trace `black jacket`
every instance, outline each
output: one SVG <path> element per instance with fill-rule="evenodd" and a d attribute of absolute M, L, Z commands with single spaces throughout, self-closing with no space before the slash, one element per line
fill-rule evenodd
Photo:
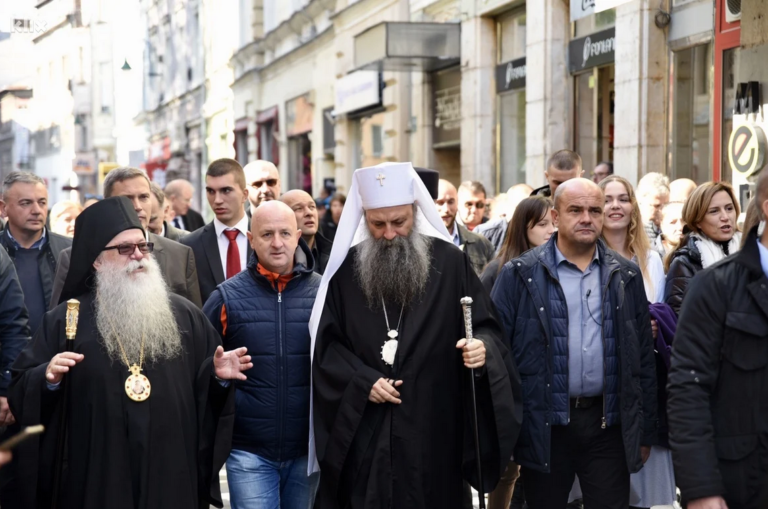
<path fill-rule="evenodd" d="M 680 240 L 685 244 L 672 254 L 672 260 L 666 276 L 666 280 L 664 296 L 664 300 L 679 316 L 682 303 L 689 283 L 693 276 L 703 269 L 700 252 L 694 239 L 689 235 Z"/>
<path fill-rule="evenodd" d="M 319 231 L 315 236 L 315 244 L 311 250 L 312 255 L 314 259 L 314 271 L 322 276 L 329 260 L 332 247 L 332 241 L 323 236 Z"/>
<path fill-rule="evenodd" d="M 539 196 L 552 197 L 551 189 L 548 183 L 545 185 L 536 189 L 531 192 L 530 196 Z"/>
<path fill-rule="evenodd" d="M 200 213 L 190 208 L 185 216 L 181 216 L 184 223 L 185 229 L 190 232 L 193 232 L 205 226 L 204 220 Z"/>
<path fill-rule="evenodd" d="M 196 274 L 199 284 L 199 289 L 203 305 L 218 285 L 225 281 L 225 273 L 222 265 L 214 223 L 210 222 L 203 227 L 183 237 L 180 243 L 191 248 L 194 253 L 194 257 L 197 269 Z M 250 259 L 252 250 L 249 242 L 247 246 L 246 261 Z"/>
<path fill-rule="evenodd" d="M 700 272 L 692 281 L 681 311 L 674 342 L 668 384 L 668 415 L 676 481 L 685 500 L 722 495 L 730 509 L 767 507 L 768 503 L 768 355 L 768 280 L 761 266 L 755 227 L 741 251 Z"/>
<path fill-rule="evenodd" d="M 0 397 L 6 397 L 11 378 L 10 368 L 16 358 L 28 342 L 30 334 L 28 324 L 28 315 L 24 303 L 23 293 L 18 280 L 14 264 L 5 250 L 0 250 Z"/>
<path fill-rule="evenodd" d="M 486 266 L 495 256 L 495 251 L 492 244 L 484 237 L 470 231 L 465 227 L 457 223 L 456 226 L 458 229 L 460 244 L 459 248 L 467 254 L 477 275 L 480 276 Z"/>
<path fill-rule="evenodd" d="M 477 226 L 473 232 L 486 238 L 493 246 L 496 254 L 498 254 L 505 240 L 508 228 L 508 221 L 503 218 L 498 218 L 484 223 Z"/>
<path fill-rule="evenodd" d="M 62 251 L 72 246 L 72 239 L 64 236 L 53 233 L 47 229 L 45 233 L 46 239 L 38 257 L 39 272 L 45 297 L 45 304 L 51 301 L 59 256 Z M 0 237 L 0 243 L 8 253 L 12 260 L 15 258 L 15 246 L 5 230 Z"/>
<path fill-rule="evenodd" d="M 320 227 L 319 232 L 329 241 L 333 242 L 338 226 L 333 220 L 330 208 L 329 208 L 322 217 L 320 221 Z"/>

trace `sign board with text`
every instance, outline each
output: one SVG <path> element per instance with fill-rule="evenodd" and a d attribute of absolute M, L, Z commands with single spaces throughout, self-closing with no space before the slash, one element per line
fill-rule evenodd
<path fill-rule="evenodd" d="M 570 19 L 572 23 L 579 19 L 592 15 L 595 11 L 595 0 L 570 0 Z"/>
<path fill-rule="evenodd" d="M 527 71 L 526 66 L 526 60 L 524 56 L 522 58 L 500 64 L 496 66 L 495 76 L 496 82 L 496 90 L 497 94 L 518 89 L 525 88 Z"/>
<path fill-rule="evenodd" d="M 747 123 L 734 128 L 729 139 L 728 148 L 728 157 L 732 170 L 749 177 L 759 172 L 764 166 L 766 162 L 766 136 L 762 128 L 756 125 Z"/>
<path fill-rule="evenodd" d="M 615 46 L 616 42 L 615 33 L 615 28 L 611 28 L 584 37 L 572 40 L 569 44 L 568 55 L 568 61 L 569 71 L 573 73 L 599 66 L 610 64 L 615 61 Z"/>
<path fill-rule="evenodd" d="M 335 85 L 335 95 L 334 114 L 338 115 L 381 104 L 381 96 L 380 73 L 377 71 L 357 71 L 336 80 Z"/>

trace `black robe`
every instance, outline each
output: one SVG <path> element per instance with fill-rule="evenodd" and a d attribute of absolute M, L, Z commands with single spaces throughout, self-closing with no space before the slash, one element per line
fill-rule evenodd
<path fill-rule="evenodd" d="M 522 419 L 520 379 L 506 346 L 502 344 L 502 331 L 494 307 L 465 254 L 444 240 L 433 240 L 432 266 L 424 296 L 404 311 L 395 366 L 389 367 L 381 359 L 381 348 L 388 335 L 383 310 L 371 311 L 353 273 L 354 247 L 331 280 L 317 334 L 313 367 L 314 429 L 321 474 L 316 507 L 321 509 L 372 508 L 461 508 L 463 478 L 478 488 L 473 433 L 471 425 L 470 370 L 463 366 L 462 352 L 454 347 L 465 334 L 460 298 L 472 296 L 474 337 L 484 340 L 487 352 L 485 369 L 475 371 L 485 493 L 492 491 L 510 459 Z M 368 398 L 372 385 L 381 377 L 402 379 L 401 405 L 371 403 Z M 401 309 L 388 305 L 390 323 L 394 328 Z"/>
<path fill-rule="evenodd" d="M 14 366 L 9 401 L 16 419 L 24 426 L 42 423 L 48 427 L 42 438 L 26 441 L 14 454 L 19 454 L 19 479 L 23 492 L 23 508 L 50 508 L 56 440 L 60 427 L 62 391 L 69 390 L 67 463 L 59 507 L 66 509 L 158 509 L 173 508 L 196 509 L 212 504 L 222 507 L 218 473 L 229 453 L 234 415 L 234 385 L 224 388 L 212 376 L 212 356 L 220 341 L 219 336 L 199 309 L 185 299 L 171 294 L 172 308 L 182 335 L 183 353 L 174 359 L 145 365 L 143 372 L 151 382 L 151 395 L 145 402 L 132 402 L 125 393 L 124 382 L 130 373 L 122 361 L 110 361 L 95 323 L 93 294 L 80 296 L 80 317 L 74 350 L 85 358 L 65 375 L 65 384 L 57 391 L 48 390 L 44 371 L 54 355 L 65 349 L 65 303 L 46 314 L 34 339 L 19 356 Z"/>

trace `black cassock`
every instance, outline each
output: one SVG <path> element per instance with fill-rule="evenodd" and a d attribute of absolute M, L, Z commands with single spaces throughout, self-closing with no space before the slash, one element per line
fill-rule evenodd
<path fill-rule="evenodd" d="M 510 459 L 521 424 L 520 381 L 507 347 L 500 342 L 503 335 L 492 303 L 474 272 L 467 257 L 452 244 L 434 239 L 432 264 L 425 294 L 404 312 L 394 367 L 387 366 L 381 358 L 381 347 L 388 338 L 383 310 L 371 311 L 353 273 L 354 247 L 330 282 L 317 334 L 313 370 L 314 402 L 314 429 L 321 474 L 316 506 L 321 509 L 372 508 L 461 508 L 463 478 L 477 488 L 475 450 L 471 425 L 470 370 L 463 366 L 462 353 L 454 345 L 466 335 L 460 299 L 466 295 L 472 298 L 474 336 L 486 342 L 486 367 L 476 375 L 476 383 L 485 493 L 492 490 Z M 368 398 L 372 385 L 381 377 L 402 379 L 400 405 L 371 403 Z M 396 329 L 401 307 L 389 304 L 387 308 L 390 326 Z"/>
<path fill-rule="evenodd" d="M 110 361 L 95 323 L 92 293 L 81 296 L 80 317 L 74 350 L 85 358 L 65 375 L 67 386 L 57 391 L 49 391 L 45 378 L 46 367 L 54 355 L 64 350 L 66 304 L 60 305 L 46 315 L 31 344 L 21 353 L 14 366 L 9 400 L 14 414 L 23 426 L 42 423 L 48 427 L 42 438 L 28 441 L 18 448 L 19 476 L 24 498 L 23 508 L 50 508 L 55 451 L 61 411 L 61 392 L 69 389 L 67 461 L 59 507 L 69 509 L 148 509 L 173 508 L 196 509 L 213 504 L 221 508 L 219 472 L 229 452 L 234 412 L 233 387 L 224 388 L 213 377 L 212 356 L 220 342 L 219 336 L 199 309 L 183 298 L 171 294 L 171 303 L 182 336 L 183 352 L 179 357 L 143 366 L 151 386 L 151 396 L 143 402 L 134 402 L 125 394 L 124 383 L 130 373 L 122 361 Z"/>

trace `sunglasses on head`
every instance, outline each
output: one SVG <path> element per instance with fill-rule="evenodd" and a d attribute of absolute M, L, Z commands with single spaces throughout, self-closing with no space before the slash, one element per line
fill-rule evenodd
<path fill-rule="evenodd" d="M 120 255 L 132 255 L 137 247 L 142 254 L 152 253 L 153 251 L 154 243 L 148 242 L 141 242 L 139 243 L 127 243 L 114 246 L 106 247 L 105 246 L 104 251 L 111 250 L 117 250 Z"/>
<path fill-rule="evenodd" d="M 279 180 L 275 178 L 272 178 L 268 179 L 255 181 L 251 184 L 257 188 L 261 187 L 265 182 L 268 187 L 272 187 L 276 185 L 278 181 Z"/>

